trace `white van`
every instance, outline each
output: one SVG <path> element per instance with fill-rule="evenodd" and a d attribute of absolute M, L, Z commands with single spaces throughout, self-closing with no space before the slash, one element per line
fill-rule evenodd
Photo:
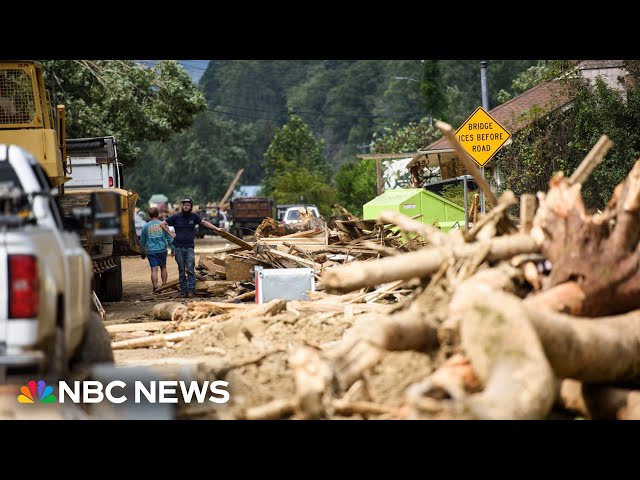
<path fill-rule="evenodd" d="M 314 217 L 320 217 L 319 211 L 315 205 L 304 205 L 300 205 L 290 206 L 286 210 L 283 215 L 282 223 L 286 224 L 290 224 L 297 223 L 301 221 L 301 217 L 299 209 L 304 208 L 312 212 Z"/>

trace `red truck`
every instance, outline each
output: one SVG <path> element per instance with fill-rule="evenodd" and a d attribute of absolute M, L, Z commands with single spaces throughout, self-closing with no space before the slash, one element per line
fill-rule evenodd
<path fill-rule="evenodd" d="M 232 221 L 231 233 L 240 239 L 245 235 L 252 235 L 255 230 L 262 222 L 267 217 L 275 218 L 275 200 L 265 197 L 239 197 L 231 201 L 230 210 Z"/>

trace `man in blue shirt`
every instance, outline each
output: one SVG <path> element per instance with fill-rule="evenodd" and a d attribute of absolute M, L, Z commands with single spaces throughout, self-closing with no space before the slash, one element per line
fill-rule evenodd
<path fill-rule="evenodd" d="M 175 256 L 179 271 L 180 290 L 182 296 L 187 297 L 191 296 L 195 297 L 196 292 L 195 261 L 195 256 L 194 252 L 195 244 L 195 229 L 197 225 L 203 225 L 218 232 L 218 228 L 209 222 L 201 219 L 198 215 L 192 212 L 193 202 L 191 198 L 187 197 L 182 202 L 182 207 L 181 212 L 175 214 L 164 220 L 161 224 L 162 229 L 170 235 L 173 239 L 173 244 L 175 248 Z M 173 233 L 169 230 L 168 226 L 174 227 L 176 233 Z"/>
<path fill-rule="evenodd" d="M 141 243 L 145 250 L 151 269 L 151 278 L 154 294 L 157 288 L 158 270 L 159 266 L 161 273 L 162 286 L 166 284 L 168 278 L 166 265 L 167 253 L 167 244 L 171 250 L 172 257 L 175 251 L 172 239 L 168 233 L 164 232 L 161 226 L 161 221 L 158 220 L 159 214 L 157 207 L 151 207 L 148 211 L 151 220 L 144 225 L 141 232 Z"/>

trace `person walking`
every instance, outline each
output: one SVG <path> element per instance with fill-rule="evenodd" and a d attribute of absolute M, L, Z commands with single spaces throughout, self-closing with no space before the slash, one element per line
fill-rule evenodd
<path fill-rule="evenodd" d="M 167 254 L 167 245 L 171 250 L 171 255 L 174 256 L 175 250 L 172 237 L 161 228 L 161 222 L 158 218 L 159 214 L 157 207 L 150 207 L 147 212 L 151 220 L 144 225 L 141 232 L 141 243 L 145 250 L 147 258 L 151 268 L 151 279 L 154 293 L 156 293 L 158 280 L 158 267 L 160 270 L 161 278 L 163 287 L 167 283 L 168 275 L 166 266 Z"/>
<path fill-rule="evenodd" d="M 178 265 L 180 286 L 181 295 L 185 297 L 195 297 L 196 291 L 195 285 L 196 281 L 195 272 L 195 232 L 196 226 L 204 226 L 218 232 L 218 228 L 209 222 L 192 212 L 193 206 L 192 198 L 188 197 L 183 199 L 181 211 L 172 215 L 161 223 L 161 228 L 173 238 L 173 244 L 175 248 L 175 258 Z M 169 230 L 169 226 L 175 227 L 175 234 Z"/>

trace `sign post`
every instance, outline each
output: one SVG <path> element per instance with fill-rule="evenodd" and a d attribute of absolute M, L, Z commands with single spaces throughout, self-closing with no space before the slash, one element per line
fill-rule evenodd
<path fill-rule="evenodd" d="M 478 107 L 459 128 L 455 133 L 456 138 L 460 143 L 464 149 L 479 166 L 482 174 L 484 175 L 484 167 L 490 160 L 504 145 L 512 135 L 501 125 L 482 107 Z"/>

